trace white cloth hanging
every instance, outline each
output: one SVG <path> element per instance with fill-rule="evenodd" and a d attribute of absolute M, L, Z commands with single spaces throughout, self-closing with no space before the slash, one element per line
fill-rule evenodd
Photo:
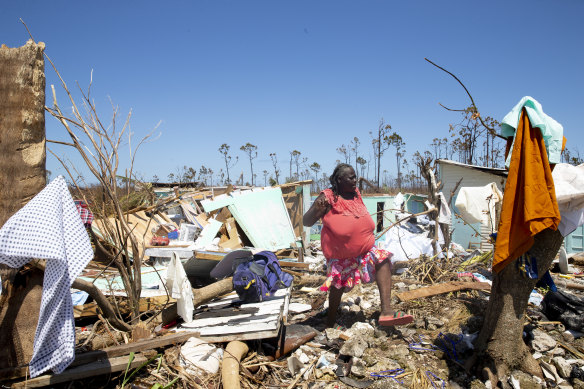
<path fill-rule="evenodd" d="M 571 164 L 560 163 L 555 166 L 552 173 L 558 206 L 561 216 L 561 220 L 558 229 L 564 237 L 571 233 L 584 223 L 584 164 L 577 166 L 569 165 Z"/>
<path fill-rule="evenodd" d="M 87 234 L 63 176 L 59 176 L 47 186 L 7 221 L 0 230 L 0 262 L 12 267 L 21 267 L 32 259 L 46 259 L 46 265 L 38 324 L 35 335 L 32 358 L 29 364 L 31 377 L 35 377 L 50 369 L 59 374 L 74 360 L 75 338 L 75 327 L 70 289 L 73 282 L 93 257 L 93 251 Z"/>
<path fill-rule="evenodd" d="M 451 225 L 452 220 L 451 211 L 449 207 L 449 205 L 442 191 L 438 193 L 438 197 L 440 204 L 440 209 L 438 217 L 438 222 L 441 223 Z"/>
<path fill-rule="evenodd" d="M 171 260 L 167 269 L 167 275 L 166 284 L 172 298 L 177 299 L 177 311 L 186 323 L 192 322 L 194 309 L 192 288 L 183 266 L 178 252 L 173 251 Z"/>
<path fill-rule="evenodd" d="M 481 187 L 461 187 L 456 199 L 455 206 L 458 210 L 464 221 L 468 223 L 481 223 L 486 226 L 494 226 L 496 218 L 495 211 L 495 204 L 503 200 L 503 195 L 494 182 Z"/>

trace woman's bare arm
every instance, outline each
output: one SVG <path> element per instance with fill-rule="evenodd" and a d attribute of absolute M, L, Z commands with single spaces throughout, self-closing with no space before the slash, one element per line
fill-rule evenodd
<path fill-rule="evenodd" d="M 303 225 L 307 227 L 313 226 L 315 222 L 321 218 L 331 209 L 331 205 L 328 202 L 324 194 L 321 193 L 314 202 L 308 211 L 304 214 L 303 219 Z"/>

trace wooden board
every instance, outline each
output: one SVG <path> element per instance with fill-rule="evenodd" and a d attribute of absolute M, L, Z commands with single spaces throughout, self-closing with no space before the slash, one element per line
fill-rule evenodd
<path fill-rule="evenodd" d="M 125 370 L 128 364 L 129 356 L 124 356 L 101 360 L 88 364 L 68 369 L 60 374 L 48 374 L 39 376 L 31 379 L 13 384 L 11 388 L 27 388 L 42 387 L 81 379 L 94 376 L 108 374 Z M 147 361 L 147 358 L 138 353 L 130 364 L 130 368 L 133 369 L 141 365 Z"/>
<path fill-rule="evenodd" d="M 485 282 L 472 282 L 454 281 L 446 283 L 434 285 L 396 294 L 396 297 L 402 301 L 406 301 L 414 299 L 421 298 L 468 289 L 475 290 L 491 290 L 491 285 Z"/>
<path fill-rule="evenodd" d="M 211 342 L 226 342 L 234 340 L 245 340 L 269 338 L 277 336 L 288 309 L 291 288 L 278 290 L 270 299 L 257 303 L 236 304 L 239 300 L 238 296 L 234 293 L 227 295 L 216 301 L 209 303 L 205 311 L 195 314 L 194 319 L 191 323 L 182 323 L 176 331 L 195 331 L 199 333 L 199 338 Z"/>

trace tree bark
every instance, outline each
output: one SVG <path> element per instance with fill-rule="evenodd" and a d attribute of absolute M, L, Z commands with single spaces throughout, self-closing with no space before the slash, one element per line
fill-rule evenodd
<path fill-rule="evenodd" d="M 25 46 L 18 48 L 9 48 L 3 44 L 0 49 L 0 226 L 46 186 L 46 157 L 44 108 L 45 104 L 44 43 L 34 43 L 30 40 Z M 2 295 L 0 299 L 0 332 L 5 342 L 0 342 L 0 363 L 0 368 L 17 364 L 28 363 L 32 354 L 33 342 L 40 306 L 40 297 L 43 276 L 37 272 L 23 272 L 18 278 L 18 285 L 12 285 L 18 270 L 0 264 L 0 276 L 4 284 Z"/>
<path fill-rule="evenodd" d="M 495 275 L 482 329 L 475 343 L 475 357 L 468 362 L 469 369 L 476 360 L 482 361 L 475 368 L 482 370 L 484 378 L 490 378 L 494 388 L 498 381 L 502 381 L 514 369 L 522 370 L 530 374 L 542 377 L 542 373 L 538 363 L 532 356 L 522 337 L 525 314 L 530 294 L 538 280 L 534 279 L 522 278 L 513 261 L 501 271 Z M 531 255 L 536 257 L 539 279 L 549 269 L 563 241 L 562 235 L 557 231 L 546 229 L 536 235 L 534 244 L 529 251 Z"/>
<path fill-rule="evenodd" d="M 0 175 L 0 226 L 39 192 L 46 186 L 46 174 L 45 165 L 46 161 L 44 109 L 45 101 L 45 77 L 44 72 L 43 43 L 36 44 L 30 41 L 25 46 L 17 48 L 0 47 L 0 132 Z"/>

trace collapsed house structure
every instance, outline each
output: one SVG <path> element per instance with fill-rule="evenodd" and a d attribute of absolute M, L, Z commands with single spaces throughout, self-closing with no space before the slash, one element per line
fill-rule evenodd
<path fill-rule="evenodd" d="M 73 203 L 62 176 L 46 187 L 42 181 L 18 191 L 23 195 L 10 204 L 1 204 L 6 214 L 0 247 L 1 260 L 19 267 L 28 256 L 45 258 L 20 269 L 16 278 L 2 273 L 4 287 L 0 301 L 3 329 L 11 329 L 9 340 L 2 331 L 5 358 L 0 358 L 0 381 L 13 387 L 40 387 L 120 372 L 116 383 L 124 386 L 135 380 L 136 387 L 171 387 L 180 379 L 183 386 L 237 388 L 243 381 L 246 387 L 329 387 L 432 387 L 484 385 L 485 379 L 460 366 L 466 357 L 470 361 L 488 300 L 493 277 L 488 259 L 493 244 L 486 238 L 497 224 L 488 197 L 497 193 L 493 187 L 473 212 L 466 202 L 465 211 L 477 221 L 461 225 L 458 215 L 465 218 L 458 202 L 462 188 L 483 187 L 494 182 L 498 190 L 504 189 L 504 171 L 466 166 L 449 161 L 439 161 L 443 195 L 364 196 L 364 201 L 376 225 L 377 241 L 394 251 L 408 269 L 396 280 L 395 305 L 417 315 L 416 322 L 404 329 L 384 331 L 374 328 L 380 297 L 367 285 L 346 296 L 340 308 L 343 313 L 339 328 L 324 329 L 321 315 L 326 306 L 326 296 L 316 288 L 323 279 L 325 261 L 310 230 L 302 225 L 302 216 L 311 204 L 310 181 L 269 188 L 211 188 L 167 189 L 147 203 L 124 211 L 122 218 L 95 218 L 89 213 L 93 204 Z M 539 308 L 543 296 L 534 296 L 525 319 L 530 322 L 527 340 L 545 375 L 543 382 L 515 371 L 509 375 L 509 385 L 556 385 L 579 384 L 584 364 L 582 333 L 582 302 L 566 293 L 564 303 L 548 304 L 546 311 Z M 281 288 L 260 302 L 245 302 L 234 292 L 230 273 L 235 262 L 263 249 L 274 253 L 285 272 L 295 276 L 295 285 Z M 138 307 L 129 306 L 127 282 L 97 247 L 112 245 L 105 230 L 120 228 L 125 222 L 137 243 L 121 254 L 127 266 L 140 262 Z M 568 184 L 581 181 L 578 171 L 567 170 L 556 180 L 558 203 L 567 204 L 567 211 L 581 210 L 582 188 Z M 573 290 L 584 290 L 577 265 L 584 264 L 583 256 L 573 255 L 571 266 L 553 274 L 558 286 Z M 44 140 L 30 147 L 36 157 L 13 142 L 17 162 L 44 174 Z M 43 299 L 58 305 L 54 310 L 40 307 L 41 295 L 54 290 L 50 284 L 42 285 L 44 279 L 58 280 L 59 292 Z M 25 100 L 44 99 L 44 81 L 31 80 L 17 84 L 34 86 Z M 24 248 L 61 246 L 57 255 L 40 251 L 14 251 L 11 242 L 25 240 Z M 74 229 L 44 229 L 49 205 L 63 213 L 50 219 Z M 24 67 L 35 68 L 42 59 L 42 48 L 35 46 Z M 60 319 L 45 327 L 51 312 L 61 312 Z M 439 226 L 451 224 L 452 244 Z M 74 265 L 70 273 L 54 271 L 57 263 L 64 266 Z M 577 234 L 582 215 L 571 215 Z M 38 72 L 22 72 L 16 69 L 18 75 L 38 76 Z M 217 280 L 213 278 L 213 270 L 224 268 Z M 1 114 L 2 132 L 9 116 Z M 35 128 L 43 130 L 42 120 L 35 121 Z M 50 336 L 59 333 L 56 348 Z M 58 192 L 61 202 L 50 203 Z M 19 347 L 19 357 L 8 354 Z M 27 231 L 35 230 L 32 243 Z M 112 322 L 122 321 L 122 331 Z M 557 173 L 568 168 L 556 165 Z M 56 241 L 45 238 L 49 231 Z M 41 311 L 41 322 L 33 315 Z M 473 233 L 463 231 L 473 225 Z M 22 176 L 36 177 L 27 171 Z"/>

